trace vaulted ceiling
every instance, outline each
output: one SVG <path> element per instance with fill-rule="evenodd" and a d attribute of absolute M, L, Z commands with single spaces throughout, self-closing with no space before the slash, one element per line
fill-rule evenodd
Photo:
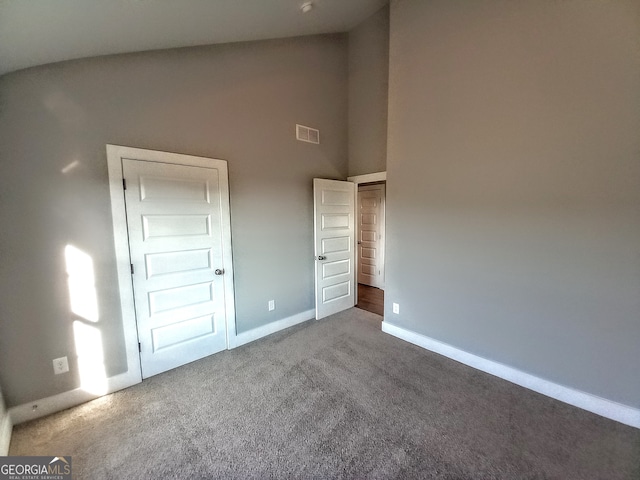
<path fill-rule="evenodd" d="M 0 74 L 42 64 L 91 56 L 178 47 L 348 31 L 386 4 L 389 0 L 0 0 Z M 310 1 L 313 5 L 308 13 L 303 13 L 301 7 Z"/>

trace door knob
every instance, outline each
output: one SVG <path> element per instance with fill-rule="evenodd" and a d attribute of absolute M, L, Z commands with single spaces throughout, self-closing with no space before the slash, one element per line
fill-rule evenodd
<path fill-rule="evenodd" d="M 224 273 L 224 269 L 217 269 L 213 272 L 217 275 L 223 275 Z"/>
<path fill-rule="evenodd" d="M 320 255 L 316 258 L 319 260 L 326 260 L 326 256 Z"/>

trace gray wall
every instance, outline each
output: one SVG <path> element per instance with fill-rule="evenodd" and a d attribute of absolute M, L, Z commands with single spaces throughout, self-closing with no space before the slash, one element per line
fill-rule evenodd
<path fill-rule="evenodd" d="M 349 158 L 349 176 L 385 171 L 387 150 L 387 118 L 389 55 L 389 7 L 385 6 L 358 26 L 349 32 Z"/>
<path fill-rule="evenodd" d="M 640 407 L 640 384 L 637 371 L 640 351 L 640 13 L 638 1 L 496 1 L 407 0 L 391 2 L 387 220 L 387 260 L 386 321 L 546 379 L 634 407 Z M 400 303 L 400 315 L 392 314 L 391 302 Z"/>
<path fill-rule="evenodd" d="M 105 57 L 55 64 L 0 76 L 0 169 L 2 274 L 0 280 L 0 381 L 9 407 L 72 389 L 79 385 L 74 362 L 74 346 L 63 252 L 68 243 L 92 255 L 95 269 L 101 332 L 107 359 L 107 375 L 121 373 L 126 367 L 117 287 L 105 147 L 107 143 L 220 158 L 229 161 L 237 323 L 239 333 L 313 308 L 312 177 L 345 178 L 347 174 L 347 35 L 332 35 Z M 295 141 L 295 123 L 320 128 L 322 142 L 319 146 Z M 73 372 L 54 377 L 51 360 L 68 354 Z M 267 300 L 276 299 L 276 311 L 267 312 Z M 65 173 L 61 171 L 73 162 L 78 165 Z"/>

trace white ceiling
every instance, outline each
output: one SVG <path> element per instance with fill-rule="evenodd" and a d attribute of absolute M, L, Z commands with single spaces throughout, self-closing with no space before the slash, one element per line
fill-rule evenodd
<path fill-rule="evenodd" d="M 386 4 L 389 0 L 313 0 L 314 8 L 304 15 L 299 7 L 310 0 L 0 0 L 0 74 L 28 67 L 65 60 L 109 54 L 219 43 L 348 31 Z"/>

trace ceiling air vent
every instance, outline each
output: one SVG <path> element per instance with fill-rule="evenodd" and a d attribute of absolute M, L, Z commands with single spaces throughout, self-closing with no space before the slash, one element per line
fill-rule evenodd
<path fill-rule="evenodd" d="M 296 124 L 296 136 L 297 140 L 298 140 L 310 143 L 319 144 L 319 130 L 308 127 L 302 125 Z"/>

